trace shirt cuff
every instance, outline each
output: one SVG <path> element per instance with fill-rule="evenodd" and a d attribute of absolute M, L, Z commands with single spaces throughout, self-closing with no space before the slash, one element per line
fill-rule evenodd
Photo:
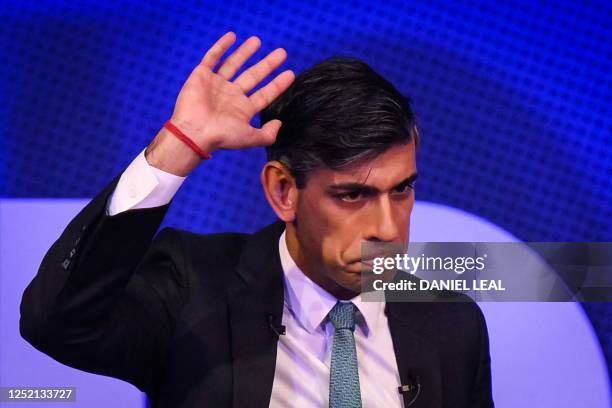
<path fill-rule="evenodd" d="M 121 176 L 119 181 L 108 202 L 107 210 L 107 214 L 111 216 L 130 209 L 149 208 L 161 206 L 169 203 L 172 199 L 186 178 L 169 173 L 150 165 L 147 161 L 144 154 L 146 147 L 141 152 L 126 169 Z"/>

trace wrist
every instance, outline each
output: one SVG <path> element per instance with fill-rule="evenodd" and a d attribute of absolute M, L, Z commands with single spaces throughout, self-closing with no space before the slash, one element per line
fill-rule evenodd
<path fill-rule="evenodd" d="M 168 129 L 162 127 L 154 139 L 145 150 L 145 158 L 150 165 L 166 172 L 179 176 L 185 177 L 202 162 L 202 158 L 183 142 L 175 137 Z"/>
<path fill-rule="evenodd" d="M 216 144 L 208 135 L 208 131 L 205 126 L 194 124 L 192 121 L 184 120 L 178 116 L 172 115 L 169 120 L 173 125 L 190 138 L 193 139 L 193 135 L 201 135 L 204 139 L 203 141 L 199 139 L 198 143 L 199 147 L 204 151 L 210 154 L 217 148 Z"/>

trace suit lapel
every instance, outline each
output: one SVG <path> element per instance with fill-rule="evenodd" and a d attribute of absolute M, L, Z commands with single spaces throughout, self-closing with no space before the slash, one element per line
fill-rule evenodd
<path fill-rule="evenodd" d="M 269 406 L 275 369 L 278 336 L 271 327 L 270 318 L 273 324 L 280 325 L 283 311 L 284 291 L 283 273 L 278 250 L 278 240 L 284 229 L 284 222 L 278 221 L 253 235 L 246 242 L 238 263 L 236 280 L 230 286 L 228 294 L 230 319 L 233 375 L 233 407 L 251 406 L 256 407 L 265 407 Z"/>
<path fill-rule="evenodd" d="M 402 386 L 409 386 L 411 390 L 406 390 L 402 394 L 404 401 L 404 407 L 416 408 L 420 407 L 435 408 L 442 406 L 442 388 L 439 355 L 435 348 L 422 335 L 424 327 L 427 323 L 427 319 L 431 318 L 430 313 L 429 302 L 425 302 L 400 300 L 392 301 L 393 295 L 388 293 L 387 299 L 392 299 L 386 302 L 385 309 L 387 316 L 399 373 Z M 395 276 L 398 280 L 404 274 Z"/>

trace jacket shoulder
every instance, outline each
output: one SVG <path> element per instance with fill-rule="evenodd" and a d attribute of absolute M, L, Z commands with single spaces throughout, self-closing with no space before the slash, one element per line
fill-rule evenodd
<path fill-rule="evenodd" d="M 234 270 L 245 244 L 251 234 L 238 232 L 206 233 L 199 233 L 173 227 L 165 227 L 159 231 L 156 240 L 160 245 L 171 247 L 180 252 L 181 267 L 188 271 L 190 276 L 194 274 L 199 279 L 209 280 L 209 278 L 217 278 L 221 276 L 227 276 L 231 270 Z"/>
<path fill-rule="evenodd" d="M 216 261 L 231 260 L 242 250 L 244 244 L 251 234 L 239 232 L 199 233 L 178 228 L 172 227 L 165 227 L 157 234 L 161 236 L 171 236 L 178 241 L 186 258 L 188 259 L 193 257 L 210 256 L 214 255 Z M 231 259 L 223 259 L 228 255 Z"/>

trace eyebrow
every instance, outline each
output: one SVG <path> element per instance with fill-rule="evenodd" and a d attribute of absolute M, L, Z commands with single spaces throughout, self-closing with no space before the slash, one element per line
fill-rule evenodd
<path fill-rule="evenodd" d="M 377 188 L 366 184 L 354 182 L 348 182 L 346 183 L 340 183 L 328 186 L 327 190 L 331 192 L 342 191 L 352 191 L 357 190 L 362 191 L 368 193 L 378 193 L 381 191 Z M 391 188 L 395 189 L 401 186 L 414 183 L 418 176 L 418 173 L 414 173 Z"/>

